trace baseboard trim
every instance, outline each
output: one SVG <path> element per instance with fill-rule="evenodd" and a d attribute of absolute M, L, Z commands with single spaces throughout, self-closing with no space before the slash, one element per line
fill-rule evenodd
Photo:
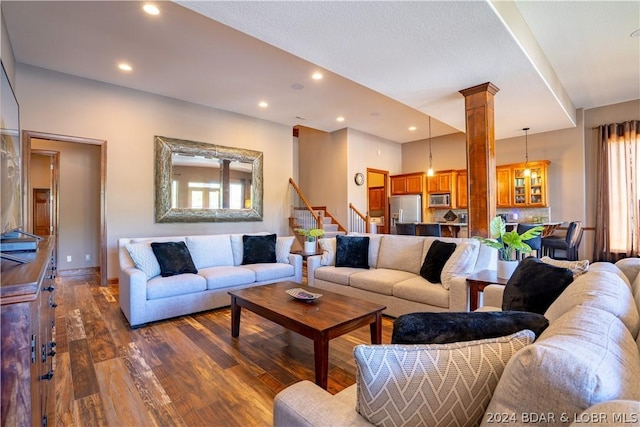
<path fill-rule="evenodd" d="M 57 270 L 57 275 L 61 277 L 82 276 L 100 274 L 100 267 L 89 267 L 87 268 L 70 269 L 64 270 Z"/>

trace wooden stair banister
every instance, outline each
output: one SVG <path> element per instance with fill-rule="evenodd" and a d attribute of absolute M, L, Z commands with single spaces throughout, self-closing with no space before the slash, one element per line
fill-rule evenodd
<path fill-rule="evenodd" d="M 353 218 L 354 217 L 355 217 L 359 223 L 364 224 L 364 232 L 369 234 L 370 230 L 370 218 L 368 214 L 367 215 L 363 215 L 352 203 L 349 203 L 349 208 Z M 352 221 L 352 225 L 354 222 L 356 221 Z"/>

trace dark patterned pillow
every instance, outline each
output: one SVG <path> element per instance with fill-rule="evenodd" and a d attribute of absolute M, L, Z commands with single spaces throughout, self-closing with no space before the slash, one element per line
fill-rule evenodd
<path fill-rule="evenodd" d="M 391 344 L 441 344 L 501 337 L 526 329 L 531 330 L 537 337 L 548 327 L 549 322 L 543 315 L 529 312 L 513 311 L 504 312 L 461 312 L 439 313 L 427 312 L 405 314 L 394 320 Z"/>
<path fill-rule="evenodd" d="M 335 267 L 348 267 L 369 269 L 368 261 L 369 237 L 367 236 L 352 236 L 336 235 L 336 256 Z"/>
<path fill-rule="evenodd" d="M 191 257 L 189 250 L 184 242 L 152 242 L 151 246 L 160 267 L 162 278 L 185 273 L 192 273 L 196 274 L 198 271 L 195 266 Z"/>
<path fill-rule="evenodd" d="M 449 243 L 438 240 L 435 240 L 431 245 L 424 260 L 420 270 L 420 275 L 431 283 L 441 283 L 441 273 L 446 263 L 456 249 L 456 243 Z"/>
<path fill-rule="evenodd" d="M 546 263 L 535 257 L 528 257 L 520 262 L 505 287 L 503 295 L 502 310 L 526 311 L 543 314 L 555 300 L 573 280 L 573 272 L 567 268 L 557 267 Z"/>
<path fill-rule="evenodd" d="M 276 234 L 272 234 L 268 235 L 243 235 L 243 256 L 242 265 L 262 263 L 277 263 L 276 252 L 276 242 L 277 238 Z"/>

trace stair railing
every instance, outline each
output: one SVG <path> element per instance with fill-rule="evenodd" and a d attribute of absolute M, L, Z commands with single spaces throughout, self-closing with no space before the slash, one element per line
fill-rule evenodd
<path fill-rule="evenodd" d="M 347 230 L 329 211 L 328 212 L 326 206 L 313 206 L 312 209 L 316 212 L 320 212 L 320 217 L 326 217 L 331 219 L 331 224 L 334 224 L 338 226 L 338 231 L 345 232 L 346 234 Z"/>
<path fill-rule="evenodd" d="M 349 203 L 349 216 L 351 228 L 351 232 L 366 233 L 370 233 L 370 219 L 369 215 L 364 215 L 351 203 Z"/>
<path fill-rule="evenodd" d="M 315 214 L 314 210 L 304 196 L 296 183 L 290 177 L 289 182 L 294 191 L 291 192 L 291 209 L 289 223 L 291 230 L 301 229 L 322 228 L 322 220 L 321 216 Z"/>

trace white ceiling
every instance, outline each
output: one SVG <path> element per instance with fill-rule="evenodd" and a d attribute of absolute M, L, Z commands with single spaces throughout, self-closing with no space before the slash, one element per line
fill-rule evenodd
<path fill-rule="evenodd" d="M 432 115 L 432 136 L 464 131 L 464 98 L 458 91 L 490 81 L 501 90 L 495 96 L 496 139 L 521 135 L 523 126 L 535 133 L 575 126 L 575 108 L 586 109 L 640 98 L 640 37 L 629 37 L 640 25 L 640 2 L 634 1 L 379 1 L 296 1 L 200 1 L 156 2 L 162 13 L 155 17 L 142 13 L 142 2 L 115 2 L 1 1 L 1 7 L 17 62 L 140 90 L 294 126 L 302 125 L 326 131 L 349 127 L 401 143 L 428 137 L 428 115 Z M 115 65 L 126 60 L 135 68 L 129 74 L 118 71 Z M 323 70 L 325 79 L 313 82 L 310 74 Z M 266 110 L 257 106 L 262 99 L 270 103 Z M 335 118 L 340 115 L 347 119 L 340 124 Z M 407 129 L 411 125 L 419 127 L 413 133 Z"/>

